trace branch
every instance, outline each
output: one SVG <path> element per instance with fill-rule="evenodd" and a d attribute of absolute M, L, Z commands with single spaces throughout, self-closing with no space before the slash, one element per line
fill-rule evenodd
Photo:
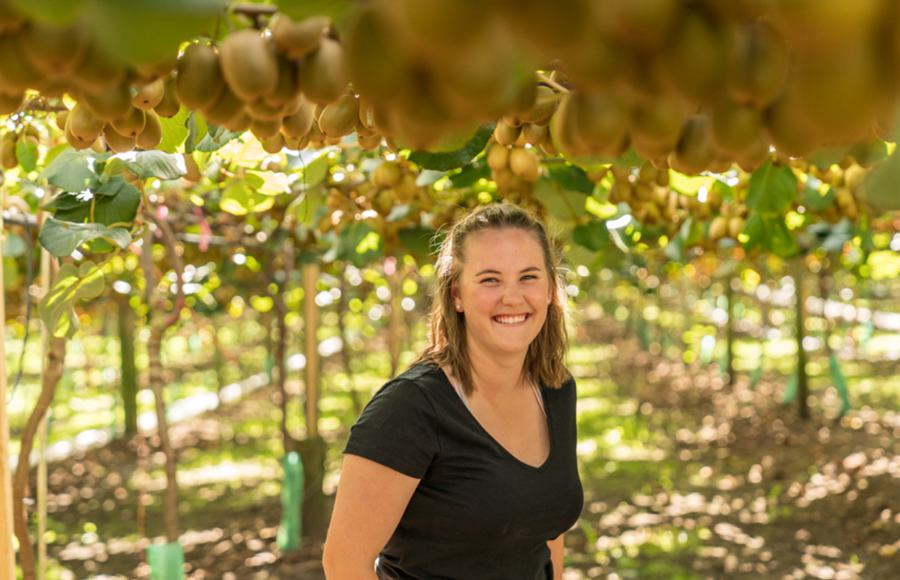
<path fill-rule="evenodd" d="M 163 328 L 166 328 L 176 323 L 180 316 L 180 311 L 185 302 L 185 297 L 183 289 L 183 261 L 177 251 L 175 243 L 175 235 L 167 222 L 163 219 L 159 217 L 151 210 L 147 210 L 144 215 L 153 222 L 156 226 L 171 262 L 173 270 L 176 276 L 176 300 L 175 305 L 172 311 L 164 321 Z"/>

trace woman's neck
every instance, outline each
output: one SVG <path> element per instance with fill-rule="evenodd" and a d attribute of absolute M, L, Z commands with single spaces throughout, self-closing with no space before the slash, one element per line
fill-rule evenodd
<path fill-rule="evenodd" d="M 503 357 L 491 356 L 470 347 L 468 353 L 471 364 L 472 378 L 474 387 L 485 392 L 500 393 L 509 391 L 521 387 L 524 383 L 524 369 L 525 355 L 511 355 Z"/>

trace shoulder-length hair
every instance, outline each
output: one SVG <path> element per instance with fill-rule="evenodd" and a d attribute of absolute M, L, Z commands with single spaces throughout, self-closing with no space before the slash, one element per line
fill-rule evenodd
<path fill-rule="evenodd" d="M 565 326 L 566 302 L 563 283 L 559 273 L 558 258 L 544 225 L 532 214 L 518 206 L 503 203 L 483 206 L 474 210 L 453 225 L 440 245 L 436 266 L 437 281 L 431 309 L 428 344 L 414 363 L 429 362 L 448 368 L 460 382 L 466 394 L 471 394 L 474 389 L 470 357 L 467 351 L 465 316 L 454 308 L 453 286 L 458 283 L 464 260 L 465 241 L 474 233 L 487 230 L 515 228 L 531 233 L 541 246 L 551 289 L 551 297 L 545 322 L 539 333 L 529 346 L 523 367 L 524 378 L 538 384 L 557 389 L 571 377 L 564 363 L 567 346 L 567 335 Z"/>

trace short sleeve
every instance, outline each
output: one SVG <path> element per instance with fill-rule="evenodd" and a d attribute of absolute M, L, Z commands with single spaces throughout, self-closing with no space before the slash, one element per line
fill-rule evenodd
<path fill-rule="evenodd" d="M 364 457 L 411 477 L 422 479 L 438 450 L 438 438 L 435 412 L 416 382 L 402 379 L 389 382 L 376 393 L 352 428 L 344 453 Z"/>

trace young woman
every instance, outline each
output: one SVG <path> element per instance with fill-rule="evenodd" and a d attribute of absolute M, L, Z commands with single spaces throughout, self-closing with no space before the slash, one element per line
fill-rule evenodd
<path fill-rule="evenodd" d="M 400 579 L 507 580 L 558 580 L 562 577 L 563 533 L 578 519 L 584 501 L 576 463 L 575 384 L 565 366 L 564 296 L 552 246 L 542 224 L 521 208 L 504 204 L 480 207 L 454 225 L 443 242 L 437 263 L 437 287 L 431 313 L 429 345 L 412 367 L 379 389 L 351 430 L 323 559 L 328 580 Z"/>

